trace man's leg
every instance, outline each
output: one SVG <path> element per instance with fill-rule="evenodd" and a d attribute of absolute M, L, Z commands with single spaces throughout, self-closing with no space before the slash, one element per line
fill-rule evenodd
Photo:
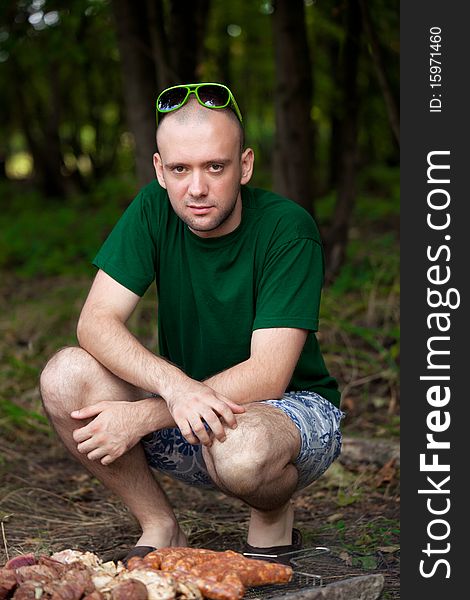
<path fill-rule="evenodd" d="M 156 480 L 147 464 L 141 444 L 137 445 L 110 465 L 104 466 L 98 461 L 92 461 L 77 451 L 77 445 L 71 437 L 74 430 L 85 425 L 83 421 L 78 422 L 69 416 L 72 411 L 104 400 L 131 401 L 146 398 L 149 394 L 116 377 L 84 350 L 78 347 L 62 349 L 47 364 L 41 376 L 41 394 L 46 412 L 66 447 L 79 462 L 122 500 L 139 522 L 143 533 L 137 544 L 157 547 L 186 545 L 186 539 L 177 522 L 173 511 L 164 492 Z"/>
<path fill-rule="evenodd" d="M 300 445 L 300 433 L 290 418 L 277 408 L 266 404 L 254 403 L 246 406 L 247 412 L 237 416 L 238 427 L 234 430 L 228 430 L 226 439 L 222 444 L 215 439 L 210 449 L 204 448 L 204 458 L 209 472 L 217 486 L 226 493 L 239 498 L 252 508 L 248 536 L 248 544 L 258 547 L 266 547 L 290 544 L 292 540 L 292 531 L 294 512 L 290 500 L 296 488 L 298 477 L 297 470 L 293 463 L 299 453 Z"/>

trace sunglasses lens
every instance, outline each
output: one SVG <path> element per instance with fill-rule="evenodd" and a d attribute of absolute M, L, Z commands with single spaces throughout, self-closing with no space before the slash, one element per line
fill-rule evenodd
<path fill-rule="evenodd" d="M 161 94 L 158 100 L 158 105 L 157 107 L 159 111 L 169 111 L 178 107 L 183 104 L 184 101 L 187 94 L 187 88 L 176 88 L 168 90 Z"/>
<path fill-rule="evenodd" d="M 203 85 L 198 88 L 198 95 L 201 102 L 205 105 L 209 107 L 224 107 L 228 105 L 230 99 L 228 90 L 220 86 L 212 85 Z"/>

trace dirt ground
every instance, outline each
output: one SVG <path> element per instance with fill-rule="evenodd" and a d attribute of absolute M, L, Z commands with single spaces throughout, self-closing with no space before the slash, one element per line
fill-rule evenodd
<path fill-rule="evenodd" d="M 116 559 L 132 546 L 139 534 L 138 527 L 123 505 L 67 455 L 60 442 L 53 436 L 40 433 L 19 444 L 9 434 L 0 441 L 0 510 L 1 524 L 0 565 L 10 557 L 22 552 L 48 552 L 69 548 L 94 551 L 105 559 Z M 331 552 L 312 559 L 302 568 L 321 576 L 326 583 L 368 573 L 382 573 L 386 579 L 382 599 L 399 599 L 399 503 L 397 473 L 392 460 L 381 468 L 365 464 L 347 467 L 338 461 L 321 479 L 295 496 L 296 522 L 302 532 L 305 547 L 326 546 Z M 190 488 L 165 476 L 161 479 L 191 545 L 216 549 L 241 549 L 247 527 L 248 509 L 239 501 L 226 497 L 222 493 Z"/>

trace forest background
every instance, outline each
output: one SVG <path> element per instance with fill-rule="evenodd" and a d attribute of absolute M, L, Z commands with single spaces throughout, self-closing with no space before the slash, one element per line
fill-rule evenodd
<path fill-rule="evenodd" d="M 57 445 L 43 413 L 37 387 L 39 371 L 57 348 L 76 343 L 75 323 L 94 274 L 91 259 L 140 186 L 154 178 L 151 158 L 154 151 L 156 93 L 168 85 L 198 81 L 220 81 L 233 90 L 244 117 L 248 145 L 255 149 L 256 161 L 252 185 L 274 189 L 301 204 L 316 218 L 324 241 L 327 271 L 318 336 L 330 371 L 340 382 L 346 437 L 394 443 L 399 433 L 399 118 L 398 114 L 399 8 L 394 0 L 261 0 L 224 2 L 220 0 L 1 0 L 0 5 L 0 425 L 0 467 L 10 474 L 20 448 L 38 445 L 45 451 Z M 130 321 L 131 328 L 148 348 L 156 347 L 155 288 L 148 291 Z M 370 481 L 363 477 L 360 485 L 336 481 L 334 489 L 340 507 L 357 504 Z M 385 477 L 373 488 L 396 495 L 397 462 L 393 460 Z M 371 547 L 358 556 L 372 556 L 377 545 L 394 548 L 370 533 Z M 341 535 L 345 515 L 330 522 Z M 0 517 L 8 514 L 0 496 Z"/>

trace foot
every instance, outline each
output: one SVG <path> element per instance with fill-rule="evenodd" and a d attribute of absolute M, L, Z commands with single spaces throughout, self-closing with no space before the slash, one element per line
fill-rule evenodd
<path fill-rule="evenodd" d="M 288 545 L 292 544 L 292 534 L 294 519 L 294 509 L 290 501 L 282 507 L 276 510 L 264 511 L 252 508 L 247 541 L 249 545 L 258 548 Z"/>
<path fill-rule="evenodd" d="M 146 546 L 158 548 L 173 546 L 174 547 L 187 546 L 187 539 L 183 532 L 177 523 L 167 524 L 163 525 L 161 524 L 151 525 L 143 527 L 143 531 L 141 536 L 135 546 Z"/>
<path fill-rule="evenodd" d="M 139 546 L 134 546 L 127 554 L 123 556 L 121 560 L 123 564 L 127 567 L 129 561 L 133 558 L 144 558 L 148 554 L 156 550 L 156 548 L 151 546 L 145 546 L 141 545 Z"/>
<path fill-rule="evenodd" d="M 270 547 L 254 547 L 247 543 L 246 543 L 242 553 L 249 558 L 265 560 L 269 562 L 274 562 L 284 564 L 292 567 L 295 566 L 294 560 L 297 552 L 302 549 L 302 537 L 301 532 L 295 528 L 292 531 L 291 543 L 287 545 L 282 545 Z"/>

